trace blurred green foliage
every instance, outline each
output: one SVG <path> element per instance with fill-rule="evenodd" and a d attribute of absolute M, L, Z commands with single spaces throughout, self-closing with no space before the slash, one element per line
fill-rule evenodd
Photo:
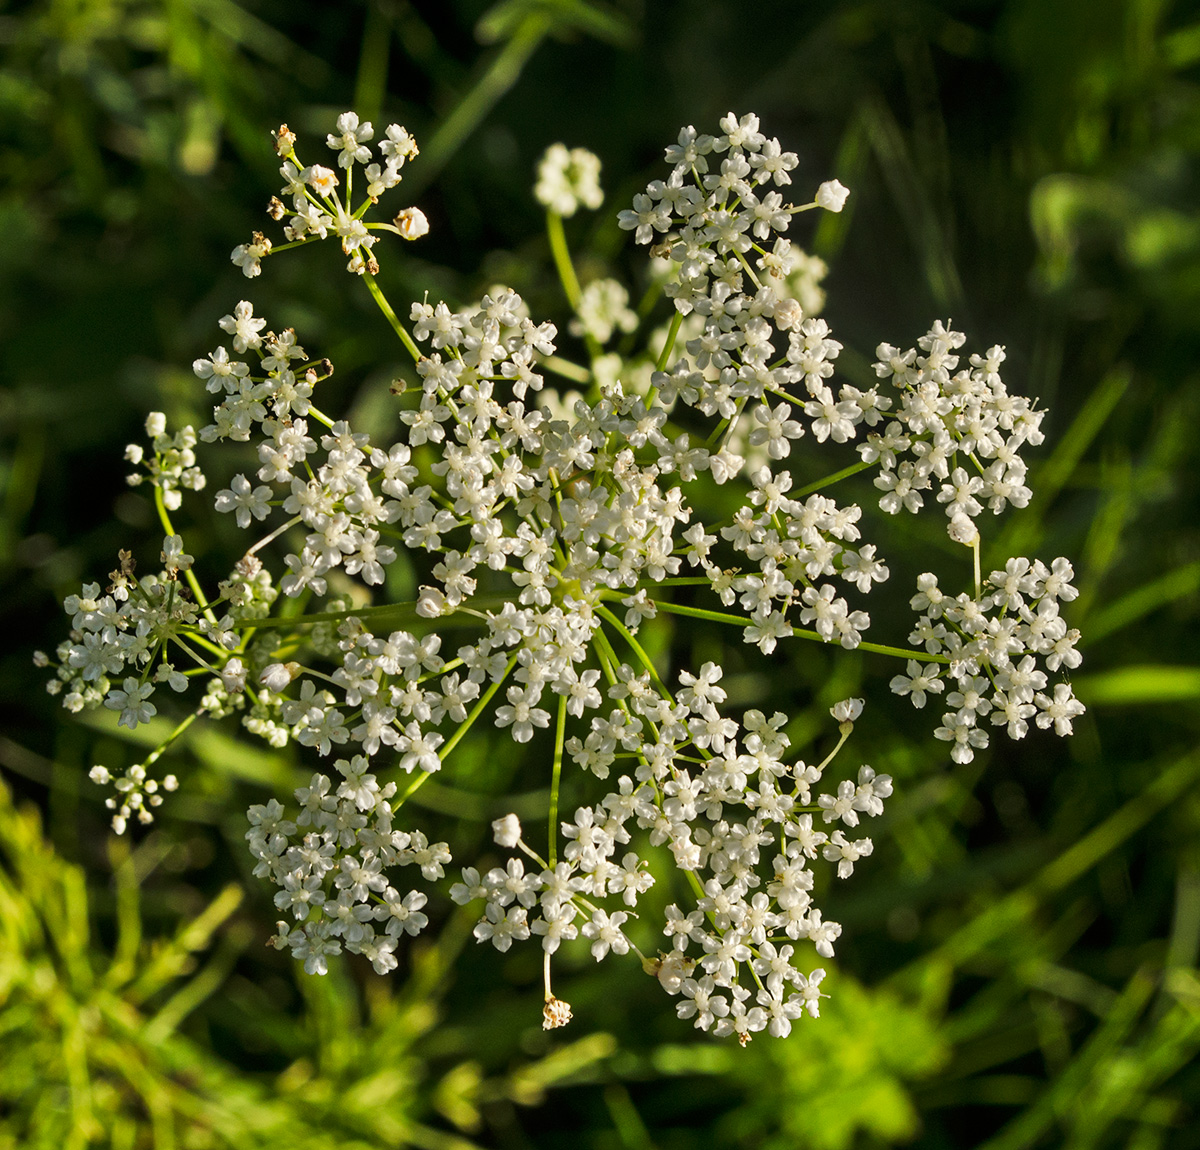
<path fill-rule="evenodd" d="M 805 1147 L 1200 1147 L 1200 813 L 1197 490 L 1200 401 L 1200 10 L 1165 0 L 837 0 L 819 4 L 600 0 L 358 0 L 32 0 L 0 5 L 0 706 L 0 768 L 27 805 L 0 803 L 0 1147 L 374 1146 Z M 346 963 L 318 981 L 261 945 L 275 917 L 267 896 L 246 878 L 241 811 L 285 786 L 295 764 L 210 730 L 179 751 L 184 789 L 151 834 L 122 856 L 84 777 L 93 758 L 118 767 L 136 752 L 110 726 L 72 725 L 42 692 L 29 652 L 58 642 L 61 597 L 111 567 L 117 547 L 154 541 L 147 505 L 123 487 L 122 449 L 151 407 L 194 421 L 203 407 L 187 368 L 245 285 L 226 255 L 253 230 L 276 176 L 266 130 L 283 121 L 311 133 L 345 107 L 407 123 L 423 144 L 404 186 L 429 213 L 434 233 L 384 276 L 393 299 L 430 290 L 462 301 L 502 277 L 566 329 L 530 187 L 536 156 L 558 138 L 603 157 L 606 206 L 569 230 L 585 276 L 635 267 L 613 218 L 681 125 L 752 109 L 802 160 L 800 183 L 836 176 L 854 190 L 846 212 L 820 222 L 814 248 L 832 263 L 827 312 L 853 383 L 880 339 L 904 345 L 948 313 L 978 346 L 1008 344 L 1010 384 L 1052 407 L 1032 505 L 993 533 L 994 554 L 1071 555 L 1082 591 L 1070 619 L 1083 630 L 1085 661 L 1074 686 L 1091 711 L 1068 743 L 1030 737 L 956 769 L 900 702 L 874 692 L 853 749 L 899 784 L 871 861 L 835 901 L 846 928 L 823 1019 L 742 1050 L 695 1040 L 637 968 L 570 958 L 560 976 L 577 1015 L 566 1038 L 542 1035 L 536 955 L 480 956 L 455 918 L 390 981 Z M 387 333 L 330 265 L 308 251 L 256 280 L 254 296 L 337 362 L 342 407 L 378 420 L 394 361 Z M 797 743 L 813 739 L 823 707 L 891 671 L 876 655 L 846 660 L 798 643 L 771 677 L 731 674 L 734 702 L 787 709 Z M 517 762 L 499 742 L 420 793 L 430 813 L 457 814 L 457 845 L 477 850 Z M 704 658 L 709 638 L 661 625 L 651 636 L 662 654 Z M 945 546 L 939 527 L 903 523 L 913 552 Z M 907 586 L 919 570 L 890 555 L 894 582 Z"/>

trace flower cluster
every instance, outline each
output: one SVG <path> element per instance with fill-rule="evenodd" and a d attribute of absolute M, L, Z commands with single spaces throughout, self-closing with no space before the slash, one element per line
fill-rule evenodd
<path fill-rule="evenodd" d="M 990 724 L 1005 727 L 1010 738 L 1024 738 L 1031 717 L 1041 729 L 1053 726 L 1058 735 L 1072 734 L 1072 720 L 1085 710 L 1065 681 L 1055 685 L 1053 698 L 1043 692 L 1049 677 L 1038 666 L 1039 659 L 1050 672 L 1078 667 L 1082 658 L 1075 646 L 1080 636 L 1078 630 L 1068 628 L 1058 606 L 1077 597 L 1071 564 L 1060 556 L 1049 569 L 1039 560 L 1011 559 L 1004 570 L 989 574 L 987 595 L 945 595 L 933 573 L 922 574 L 910 606 L 921 615 L 908 641 L 923 645 L 927 652 L 949 656 L 948 673 L 958 687 L 945 697 L 949 708 L 934 736 L 953 743 L 952 758 L 961 763 L 972 761 L 975 749 L 988 746 L 988 730 L 979 724 L 990 716 Z M 945 685 L 935 666 L 909 661 L 906 674 L 892 679 L 891 690 L 910 697 L 915 707 L 924 707 L 927 693 L 941 694 Z"/>
<path fill-rule="evenodd" d="M 951 538 L 968 545 L 978 534 L 973 521 L 986 507 L 998 515 L 1009 505 L 1025 508 L 1032 493 L 1025 483 L 1027 467 L 1019 453 L 1025 444 L 1038 445 L 1044 440 L 1040 427 L 1044 414 L 1022 396 L 1009 394 L 998 372 L 1005 355 L 1002 347 L 992 347 L 985 356 L 971 355 L 969 368 L 958 370 L 959 357 L 952 353 L 963 345 L 966 337 L 938 323 L 917 343 L 919 348 L 902 351 L 883 343 L 877 349 L 876 375 L 889 380 L 899 393 L 895 409 L 883 430 L 869 433 L 859 450 L 864 462 L 879 463 L 880 473 L 873 483 L 883 492 L 879 506 L 893 515 L 903 509 L 915 513 L 924 505 L 922 492 L 936 490 L 936 501 L 945 505 Z"/>
<path fill-rule="evenodd" d="M 560 142 L 549 147 L 538 165 L 534 195 L 538 202 L 559 216 L 571 217 L 583 206 L 593 210 L 598 209 L 603 200 L 603 193 L 599 182 L 601 163 L 596 155 L 583 148 L 568 149 Z"/>
<path fill-rule="evenodd" d="M 483 875 L 469 867 L 451 893 L 456 902 L 485 901 L 474 936 L 506 952 L 514 941 L 538 936 L 548 957 L 565 941 L 584 936 L 596 961 L 637 948 L 624 931 L 641 894 L 653 885 L 646 860 L 628 846 L 639 836 L 650 847 L 668 847 L 678 868 L 690 876 L 698 897 L 693 911 L 668 904 L 661 932 L 668 941 L 667 951 L 642 963 L 678 1001 L 677 1014 L 699 1028 L 746 1042 L 755 1031 L 784 1037 L 803 1011 L 818 1017 L 822 969 L 801 972 L 800 941 L 812 941 L 819 956 L 832 958 L 841 925 L 825 920 L 813 901 L 814 877 L 809 863 L 823 856 L 843 879 L 874 849 L 870 838 L 847 839 L 842 828 L 856 829 L 861 815 L 878 816 L 892 790 L 890 778 L 863 765 L 855 782 L 844 779 L 832 793 L 812 794 L 839 745 L 822 764 L 783 761 L 790 741 L 782 732 L 786 715 L 748 711 L 740 724 L 718 709 L 725 698 L 720 667 L 707 662 L 697 675 L 681 672 L 677 697 L 654 685 L 649 674 L 621 665 L 608 696 L 619 704 L 607 720 L 595 719 L 586 746 L 575 739 L 567 748 L 579 764 L 605 778 L 616 754 L 633 752 L 637 769 L 596 805 L 580 807 L 561 827 L 566 843 L 561 860 L 544 860 L 525 844 L 513 817 L 495 824 L 499 844 L 519 847 L 539 868 L 528 872 L 519 856 Z M 858 699 L 834 707 L 845 742 L 862 707 Z"/>
<path fill-rule="evenodd" d="M 72 624 L 51 685 L 72 709 L 105 705 L 130 728 L 153 718 L 157 684 L 184 692 L 195 674 L 206 684 L 198 707 L 149 758 L 116 780 L 101 767 L 91 777 L 114 787 L 114 828 L 148 816 L 166 788 L 145 771 L 198 715 L 232 716 L 275 748 L 294 741 L 334 764 L 297 791 L 292 813 L 275 799 L 250 809 L 249 847 L 283 917 L 273 942 L 319 974 L 340 950 L 366 956 L 381 974 L 395 967 L 397 942 L 427 926 L 426 895 L 393 877 L 413 864 L 434 884 L 451 861 L 448 844 L 396 825 L 403 805 L 485 715 L 519 745 L 554 733 L 547 853 L 534 851 L 511 816 L 496 823 L 496 842 L 518 852 L 502 867 L 464 868 L 450 898 L 484 903 L 474 935 L 500 950 L 536 936 L 546 955 L 546 1025 L 565 1023 L 571 1011 L 550 992 L 549 957 L 581 937 L 597 960 L 634 949 L 695 1026 L 744 1041 L 758 1031 L 784 1036 L 801 1013 L 818 1015 L 822 969 L 842 929 L 815 907 L 813 863 L 826 862 L 844 879 L 874 848 L 855 828 L 882 812 L 892 781 L 868 766 L 835 781 L 828 772 L 862 707 L 853 699 L 833 709 L 841 740 L 815 765 L 790 756 L 785 714 L 728 714 L 719 664 L 665 674 L 637 640 L 645 621 L 670 613 L 736 627 L 764 656 L 796 638 L 897 654 L 863 639 L 871 618 L 856 602 L 890 575 L 877 544 L 862 539 L 862 509 L 822 490 L 851 472 L 877 465 L 885 510 L 917 509 L 938 478 L 954 536 L 974 549 L 975 593 L 942 594 L 933 575 L 922 576 L 906 672 L 891 685 L 919 706 L 954 680 L 939 736 L 961 762 L 986 743 L 988 721 L 1021 738 L 1031 719 L 1064 735 L 1082 707 L 1046 674 L 1080 660 L 1057 605 L 1073 598 L 1069 565 L 1013 560 L 981 587 L 976 515 L 1028 499 L 1018 448 L 1038 441 L 1040 414 L 999 382 L 999 349 L 957 372 L 958 335 L 938 325 L 915 353 L 882 348 L 879 372 L 894 394 L 832 382 L 841 345 L 818 317 L 823 269 L 782 234 L 799 211 L 843 209 L 848 191 L 831 180 L 799 207 L 783 200 L 798 159 L 760 132 L 756 116 L 726 116 L 716 137 L 686 129 L 667 151 L 670 178 L 653 182 L 618 219 L 671 270 L 661 283 L 675 310 L 669 327 L 645 333 L 646 352 L 601 353 L 618 330 L 635 342 L 641 320 L 617 280 L 574 281 L 560 218 L 600 201 L 598 160 L 553 148 L 540 169 L 538 195 L 551 212 L 551 241 L 592 367 L 564 367 L 555 324 L 535 321 L 517 292 L 498 286 L 464 307 L 423 298 L 397 316 L 375 279 L 380 231 L 415 239 L 426 225 L 415 208 L 382 225 L 369 212 L 418 149 L 405 129 L 391 125 L 375 159 L 372 127 L 347 112 L 327 140 L 338 169 L 301 165 L 287 127 L 275 134 L 292 213 L 281 246 L 259 237 L 232 257 L 252 277 L 266 255 L 333 234 L 413 361 L 418 386 L 396 385 L 399 436 L 384 444 L 318 408 L 313 391 L 334 369 L 241 302 L 218 323 L 227 339 L 192 367 L 215 401 L 211 425 L 169 436 L 159 414 L 146 423 L 152 449 L 129 448 L 166 529 L 159 573 L 136 579 L 127 557 L 105 596 L 94 583 L 65 602 Z M 252 445 L 258 462 L 215 492 L 214 509 L 260 535 L 210 596 L 169 520 L 184 490 L 206 487 L 193 448 L 229 440 Z M 842 445 L 863 431 L 861 464 L 798 490 L 786 465 L 804 436 Z M 666 851 L 692 897 L 662 896 L 662 927 L 643 924 L 653 851 Z M 560 821 L 557 800 L 564 762 L 581 772 L 596 797 Z M 389 601 L 389 570 L 402 557 L 418 585 L 412 602 Z M 555 370 L 589 382 L 587 394 L 561 394 L 546 381 Z M 706 476 L 726 493 L 727 518 L 706 516 Z M 350 209 L 355 173 L 366 186 L 362 205 Z"/>

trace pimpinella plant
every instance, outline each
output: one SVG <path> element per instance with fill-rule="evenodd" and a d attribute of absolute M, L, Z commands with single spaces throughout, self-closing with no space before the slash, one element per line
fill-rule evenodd
<path fill-rule="evenodd" d="M 132 728 L 154 716 L 161 687 L 186 695 L 193 677 L 204 681 L 202 697 L 166 743 L 118 778 L 96 766 L 119 832 L 132 817 L 146 823 L 175 779 L 154 773 L 165 748 L 198 717 L 240 715 L 244 728 L 279 748 L 293 740 L 327 761 L 286 809 L 277 799 L 250 808 L 249 847 L 283 917 L 273 941 L 318 974 L 340 950 L 364 955 L 380 974 L 397 967 L 396 946 L 428 925 L 428 894 L 399 878 L 409 866 L 429 885 L 445 880 L 451 850 L 408 820 L 405 803 L 485 718 L 526 745 L 549 793 L 546 835 L 528 835 L 514 814 L 493 823 L 496 844 L 513 852 L 503 868 L 464 867 L 449 897 L 483 904 L 474 937 L 503 951 L 536 935 L 544 952 L 546 1026 L 565 1024 L 571 1009 L 551 991 L 551 956 L 581 938 L 597 960 L 634 951 L 694 1025 L 722 1036 L 785 1035 L 803 1012 L 818 1016 L 823 969 L 842 931 L 814 902 L 814 868 L 825 862 L 844 880 L 874 847 L 859 825 L 881 813 L 893 783 L 870 767 L 830 772 L 864 705 L 854 698 L 833 707 L 837 745 L 812 763 L 791 753 L 785 713 L 729 713 L 720 662 L 668 673 L 644 649 L 638 631 L 659 613 L 729 626 L 766 661 L 780 644 L 810 641 L 895 655 L 904 665 L 889 686 L 921 708 L 935 695 L 945 706 L 935 733 L 963 763 L 998 729 L 1022 739 L 1032 722 L 1067 735 L 1082 706 L 1051 675 L 1080 661 L 1059 605 L 1074 598 L 1069 561 L 1016 558 L 986 576 L 980 566 L 980 522 L 1030 498 L 1022 449 L 1040 443 L 1042 413 L 1001 381 L 1002 348 L 960 359 L 965 337 L 939 322 L 909 350 L 879 345 L 875 387 L 834 384 L 839 345 L 820 317 L 820 268 L 784 235 L 799 212 L 842 209 L 849 191 L 831 180 L 800 205 L 786 199 L 797 160 L 750 117 L 726 116 L 714 137 L 686 127 L 665 154 L 671 173 L 650 183 L 618 221 L 651 249 L 653 293 L 639 315 L 618 281 L 577 282 L 561 218 L 601 200 L 598 159 L 552 147 L 538 173 L 552 248 L 587 361 L 560 358 L 556 326 L 534 320 L 515 291 L 496 286 L 467 308 L 421 298 L 400 318 L 375 277 L 394 237 L 417 240 L 429 226 L 415 206 L 381 222 L 373 209 L 419 152 L 409 132 L 392 124 L 373 152 L 374 128 L 347 112 L 327 139 L 334 166 L 304 163 L 286 126 L 275 134 L 285 185 L 269 211 L 284 224 L 282 244 L 258 233 L 232 255 L 248 279 L 284 249 L 334 238 L 413 362 L 417 386 L 398 385 L 397 437 L 378 443 L 314 402 L 333 367 L 240 302 L 219 323 L 229 340 L 193 366 L 217 402 L 209 426 L 170 431 L 159 413 L 147 419 L 150 448 L 131 446 L 132 484 L 150 484 L 165 534 L 158 571 L 138 577 L 127 553 L 106 592 L 93 583 L 65 602 L 73 625 L 50 684 L 70 709 L 105 706 Z M 890 575 L 879 544 L 863 539 L 863 509 L 826 492 L 867 469 L 886 514 L 941 509 L 964 556 L 965 590 L 944 590 L 935 572 L 920 576 L 907 646 L 866 642 L 870 617 L 858 602 Z M 216 588 L 203 588 L 171 516 L 206 483 L 202 444 L 251 443 L 261 466 L 215 493 L 214 507 L 257 536 Z M 785 465 L 808 439 L 852 446 L 858 460 L 800 489 Z M 389 602 L 387 572 L 403 556 L 421 581 L 412 601 Z M 559 811 L 564 765 L 591 789 L 582 806 Z M 659 857 L 681 878 L 644 919 Z M 648 321 L 657 293 L 674 308 L 665 328 Z M 545 386 L 550 372 L 586 388 L 565 395 Z M 353 584 L 376 597 L 365 607 L 338 591 Z"/>

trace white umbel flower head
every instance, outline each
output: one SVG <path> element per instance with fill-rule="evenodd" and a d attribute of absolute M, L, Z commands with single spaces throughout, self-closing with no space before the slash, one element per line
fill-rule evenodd
<path fill-rule="evenodd" d="M 604 199 L 599 180 L 601 163 L 596 155 L 583 148 L 567 149 L 563 143 L 555 143 L 548 148 L 538 165 L 538 177 L 534 192 L 535 198 L 546 207 L 561 216 L 573 216 L 581 205 L 593 210 L 597 209 Z"/>

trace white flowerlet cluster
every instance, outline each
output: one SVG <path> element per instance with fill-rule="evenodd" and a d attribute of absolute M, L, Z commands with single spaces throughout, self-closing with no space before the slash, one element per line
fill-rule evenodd
<path fill-rule="evenodd" d="M 197 716 L 233 716 L 275 748 L 294 741 L 330 761 L 286 810 L 276 799 L 250 809 L 249 847 L 283 917 L 273 941 L 318 974 L 340 950 L 365 955 L 381 974 L 395 967 L 397 941 L 426 927 L 426 895 L 394 879 L 395 868 L 415 865 L 434 884 L 451 858 L 446 844 L 397 825 L 401 807 L 484 716 L 519 744 L 554 738 L 549 850 L 534 852 L 512 814 L 492 824 L 497 845 L 518 852 L 502 866 L 464 869 L 451 898 L 484 903 L 474 936 L 500 950 L 537 936 L 546 955 L 546 1026 L 565 1024 L 571 1009 L 550 992 L 549 956 L 581 938 L 597 960 L 634 950 L 697 1027 L 725 1036 L 785 1035 L 800 1014 L 818 1015 L 823 971 L 805 967 L 812 953 L 829 958 L 841 930 L 813 904 L 815 862 L 846 878 L 874 845 L 855 828 L 882 812 L 892 781 L 863 765 L 855 778 L 824 779 L 863 707 L 860 699 L 833 708 L 841 741 L 816 765 L 787 758 L 786 715 L 729 714 L 718 663 L 665 680 L 636 639 L 643 622 L 667 611 L 731 625 L 765 655 L 790 636 L 898 654 L 863 640 L 870 617 L 850 601 L 888 579 L 888 565 L 861 532 L 862 508 L 795 485 L 786 463 L 805 435 L 840 445 L 867 429 L 864 458 L 881 466 L 878 484 L 911 510 L 937 476 L 952 523 L 1028 498 L 1016 449 L 1039 439 L 1038 414 L 999 383 L 999 350 L 959 372 L 952 351 L 963 338 L 938 326 L 916 352 L 885 356 L 895 396 L 832 384 L 839 344 L 813 310 L 825 270 L 782 236 L 796 211 L 843 208 L 847 190 L 831 180 L 799 208 L 782 200 L 797 158 L 760 132 L 756 116 L 726 116 L 716 137 L 685 129 L 667 153 L 671 177 L 653 182 L 619 221 L 670 261 L 674 323 L 653 351 L 633 360 L 598 349 L 639 324 L 622 284 L 598 278 L 579 294 L 575 323 L 594 350 L 590 390 L 564 394 L 546 386 L 546 372 L 560 369 L 554 324 L 535 321 L 517 293 L 498 285 L 469 307 L 421 299 L 400 319 L 373 278 L 380 230 L 411 239 L 427 227 L 417 208 L 377 225 L 368 210 L 418 150 L 405 129 L 391 125 L 372 160 L 373 128 L 347 112 L 327 139 L 333 167 L 300 167 L 286 126 L 275 137 L 295 215 L 286 229 L 291 244 L 335 235 L 414 363 L 419 387 L 398 386 L 397 436 L 380 444 L 317 407 L 313 389 L 334 370 L 241 302 L 218 323 L 227 339 L 192 367 L 215 401 L 211 425 L 168 436 L 163 415 L 147 420 L 153 450 L 130 447 L 167 530 L 159 573 L 136 579 L 126 553 L 106 595 L 93 583 L 64 602 L 72 623 L 50 686 L 71 710 L 107 706 L 130 728 L 151 720 L 157 684 L 182 693 L 201 675 L 200 706 L 144 761 L 115 779 L 100 766 L 91 777 L 113 787 L 114 828 L 147 818 L 165 790 L 146 771 Z M 933 575 L 922 576 L 907 674 L 891 681 L 918 706 L 953 682 L 939 735 L 966 762 L 995 723 L 1020 738 L 1031 719 L 1064 735 L 1082 709 L 1062 683 L 1048 695 L 1047 673 L 1080 661 L 1058 605 L 1074 597 L 1066 559 L 1049 568 L 1018 558 L 969 595 L 943 595 Z M 193 452 L 198 441 L 251 444 L 259 464 L 215 493 L 214 508 L 257 536 L 210 598 L 169 519 L 185 490 L 206 486 Z M 599 199 L 598 166 L 565 149 L 547 154 L 540 197 L 559 216 Z M 660 928 L 646 910 L 653 852 L 664 852 L 693 889 L 693 903 L 671 902 Z M 556 816 L 562 766 L 578 768 L 595 791 L 566 821 Z M 418 582 L 412 603 L 370 602 L 402 554 Z M 704 522 L 702 472 L 730 493 L 728 519 Z M 367 198 L 351 213 L 351 183 L 361 167 Z M 246 248 L 242 269 L 255 275 L 261 256 Z"/>
<path fill-rule="evenodd" d="M 578 318 L 571 322 L 570 329 L 573 335 L 588 335 L 600 345 L 606 344 L 617 332 L 628 333 L 636 329 L 638 322 L 637 314 L 628 307 L 629 293 L 622 283 L 613 279 L 601 278 L 591 282 L 583 289 L 576 309 Z"/>
<path fill-rule="evenodd" d="M 420 153 L 416 141 L 404 127 L 391 123 L 379 143 L 380 163 L 367 144 L 375 137 L 372 123 L 361 123 L 353 111 L 338 116 L 335 132 L 327 135 L 327 147 L 336 154 L 336 166 L 345 174 L 345 195 L 337 191 L 342 182 L 335 170 L 318 164 L 303 166 L 294 151 L 296 137 L 284 124 L 275 134 L 277 154 L 285 161 L 279 171 L 284 181 L 280 195 L 290 200 L 293 214 L 283 230 L 289 246 L 333 235 L 339 239 L 344 253 L 350 258 L 346 269 L 354 274 L 377 273 L 378 265 L 371 251 L 380 237 L 371 232 L 385 230 L 413 241 L 428 232 L 428 223 L 417 208 L 404 209 L 391 224 L 364 222 L 364 212 L 386 192 L 401 182 L 403 164 Z M 262 259 L 274 251 L 271 241 L 256 231 L 250 243 L 237 246 L 230 256 L 248 279 L 260 275 Z M 357 210 L 352 205 L 352 186 L 355 166 L 362 167 L 365 197 Z M 284 201 L 274 197 L 268 210 L 274 219 L 280 220 L 288 213 Z"/>
<path fill-rule="evenodd" d="M 586 743 L 573 738 L 566 748 L 577 763 L 604 778 L 615 756 L 632 757 L 637 768 L 595 805 L 581 807 L 560 827 L 566 843 L 561 860 L 546 862 L 523 842 L 515 816 L 493 823 L 499 845 L 519 848 L 538 865 L 530 871 L 519 856 L 483 874 L 467 866 L 450 894 L 460 905 L 483 899 L 484 911 L 473 934 L 501 951 L 536 936 L 549 956 L 564 942 L 583 936 L 596 960 L 637 949 L 626 931 L 640 897 L 654 884 L 646 857 L 630 847 L 636 839 L 670 850 L 677 867 L 693 876 L 700 895 L 692 912 L 667 905 L 661 933 L 668 941 L 667 951 L 643 962 L 670 994 L 678 996 L 677 1014 L 701 1029 L 747 1041 L 756 1031 L 784 1037 L 802 1012 L 818 1017 L 822 969 L 803 973 L 801 941 L 811 941 L 818 955 L 831 958 L 842 929 L 814 905 L 811 862 L 823 857 L 845 879 L 874 846 L 869 838 L 848 839 L 842 828 L 857 828 L 861 816 L 876 817 L 892 792 L 891 779 L 863 765 L 855 782 L 844 779 L 833 793 L 813 794 L 828 763 L 784 762 L 786 715 L 746 711 L 740 724 L 720 712 L 722 668 L 707 662 L 696 676 L 683 671 L 677 696 L 655 689 L 649 675 L 622 664 L 607 695 L 618 704 L 606 720 L 595 718 Z M 855 699 L 833 710 L 847 733 L 862 704 Z"/>
<path fill-rule="evenodd" d="M 1040 428 L 1045 412 L 1034 408 L 1025 397 L 1009 394 L 998 372 L 1005 357 L 1003 347 L 992 347 L 985 356 L 971 355 L 968 367 L 959 369 L 959 357 L 953 353 L 965 343 L 965 335 L 947 328 L 939 321 L 918 342 L 918 349 L 900 350 L 887 344 L 878 345 L 877 377 L 889 380 L 899 394 L 884 429 L 870 432 L 858 449 L 864 461 L 881 465 L 874 485 L 884 493 L 878 503 L 888 513 L 917 512 L 924 504 L 923 492 L 934 492 L 937 503 L 945 504 L 949 533 L 956 541 L 971 545 L 978 533 L 973 521 L 986 508 L 999 515 L 1008 505 L 1025 508 L 1031 496 L 1020 451 L 1026 443 L 1037 447 L 1044 439 Z"/>
<path fill-rule="evenodd" d="M 1080 666 L 1079 630 L 1067 628 L 1058 604 L 1076 599 L 1071 563 L 1060 557 L 1048 568 L 1039 560 L 1013 559 L 988 577 L 986 595 L 973 597 L 965 593 L 955 596 L 943 594 L 933 573 L 922 574 L 910 606 L 921 616 L 908 641 L 922 645 L 928 653 L 949 656 L 948 676 L 958 688 L 945 695 L 947 709 L 934 736 L 952 743 L 951 757 L 960 764 L 973 760 L 975 750 L 988 746 L 987 724 L 1005 728 L 1010 739 L 1024 738 L 1031 717 L 1041 729 L 1053 726 L 1058 735 L 1072 734 L 1072 720 L 1085 712 L 1067 681 L 1054 685 L 1053 697 L 1044 693 L 1049 678 L 1039 662 L 1051 673 Z M 935 665 L 909 661 L 906 675 L 897 675 L 890 683 L 894 693 L 910 696 L 915 707 L 924 707 L 927 694 L 942 694 L 946 685 Z"/>
<path fill-rule="evenodd" d="M 100 765 L 93 767 L 89 773 L 89 780 L 101 785 L 112 783 L 116 794 L 105 800 L 106 807 L 114 812 L 111 825 L 117 834 L 123 834 L 131 817 L 136 817 L 141 824 L 146 825 L 153 821 L 152 809 L 162 805 L 163 797 L 160 791 L 171 792 L 177 789 L 178 782 L 174 774 L 169 774 L 159 781 L 147 776 L 145 766 L 141 764 L 133 764 L 119 777 L 114 779 L 108 769 Z"/>
<path fill-rule="evenodd" d="M 570 217 L 582 206 L 595 210 L 603 203 L 603 193 L 600 184 L 601 161 L 594 153 L 582 148 L 567 149 L 563 143 L 554 143 L 546 150 L 538 164 L 534 195 L 537 201 L 559 216 Z"/>
<path fill-rule="evenodd" d="M 140 444 L 131 444 L 126 449 L 125 457 L 128 462 L 138 465 L 146 463 L 146 475 L 138 471 L 127 478 L 131 487 L 139 486 L 148 479 L 151 484 L 160 490 L 165 508 L 176 511 L 181 505 L 183 490 L 202 491 L 207 481 L 197 464 L 194 451 L 197 441 L 196 434 L 190 425 L 173 435 L 167 435 L 165 415 L 152 411 L 145 422 L 145 429 L 152 442 L 153 458 L 147 461 L 144 449 Z"/>
<path fill-rule="evenodd" d="M 295 790 L 300 814 L 293 820 L 284 818 L 284 809 L 276 800 L 250 807 L 247 839 L 256 863 L 254 875 L 269 878 L 279 886 L 274 905 L 292 918 L 281 920 L 272 943 L 277 949 L 289 948 L 310 975 L 327 973 L 327 958 L 343 950 L 369 958 L 376 972 L 383 975 L 396 968 L 395 946 L 405 935 L 415 936 L 428 924 L 425 893 L 413 889 L 402 895 L 387 879 L 383 867 L 416 865 L 427 882 L 440 879 L 451 856 L 446 843 L 430 843 L 421 832 L 407 833 L 393 828 L 390 800 L 397 790 L 395 781 L 381 787 L 363 755 L 334 761 L 339 778 L 336 788 L 328 775 L 314 773 L 308 786 Z"/>

